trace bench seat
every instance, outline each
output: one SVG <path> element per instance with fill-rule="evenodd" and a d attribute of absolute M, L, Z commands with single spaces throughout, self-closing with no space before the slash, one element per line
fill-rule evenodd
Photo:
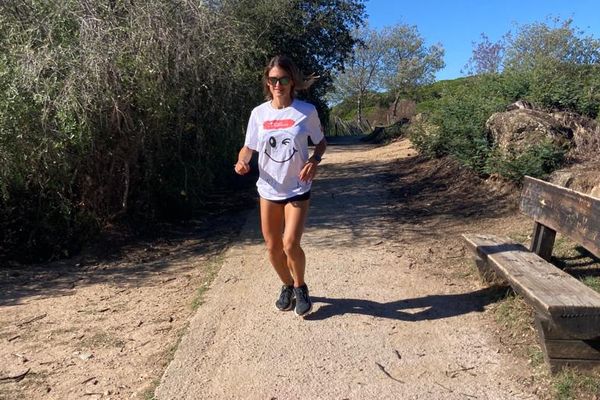
<path fill-rule="evenodd" d="M 491 267 L 498 276 L 506 281 L 533 306 L 541 318 L 547 319 L 563 331 L 575 338 L 582 339 L 595 339 L 600 337 L 600 294 L 587 286 L 577 279 L 548 262 L 522 245 L 510 239 L 486 234 L 465 234 L 463 236 L 467 244 L 479 259 L 477 263 L 480 268 L 484 266 Z"/>

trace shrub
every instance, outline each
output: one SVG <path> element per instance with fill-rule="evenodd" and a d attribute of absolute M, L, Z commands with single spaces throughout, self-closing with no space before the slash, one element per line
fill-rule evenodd
<path fill-rule="evenodd" d="M 527 175 L 539 178 L 544 178 L 560 166 L 565 157 L 566 150 L 548 141 L 543 143 L 533 146 L 520 155 L 508 155 L 499 153 L 497 150 L 492 152 L 490 156 L 486 161 L 485 170 L 488 173 L 497 173 L 504 177 L 516 182 L 521 182 L 525 175 Z"/>

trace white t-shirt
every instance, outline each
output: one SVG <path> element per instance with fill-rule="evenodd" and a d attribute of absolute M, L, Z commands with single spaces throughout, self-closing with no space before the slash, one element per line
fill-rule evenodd
<path fill-rule="evenodd" d="M 291 105 L 282 109 L 276 109 L 268 101 L 254 108 L 250 117 L 246 133 L 245 146 L 258 152 L 259 177 L 257 184 L 259 195 L 267 200 L 282 200 L 305 193 L 311 189 L 311 182 L 304 182 L 299 179 L 299 173 L 309 158 L 308 149 L 308 136 L 315 145 L 324 138 L 317 112 L 312 104 L 300 100 L 294 99 Z"/>

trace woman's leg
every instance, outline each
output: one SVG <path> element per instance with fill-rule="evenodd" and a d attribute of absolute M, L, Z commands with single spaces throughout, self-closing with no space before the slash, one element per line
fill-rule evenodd
<path fill-rule="evenodd" d="M 305 284 L 304 280 L 305 266 L 305 255 L 300 245 L 308 210 L 309 200 L 286 203 L 284 211 L 285 225 L 283 236 L 283 248 L 284 252 L 287 257 L 287 265 L 293 274 L 295 287 L 299 287 Z"/>
<path fill-rule="evenodd" d="M 284 205 L 276 203 L 260 198 L 260 210 L 261 228 L 269 256 L 270 261 L 282 282 L 286 285 L 293 285 L 294 281 L 291 275 L 286 254 L 284 251 L 283 240 L 284 224 L 285 220 Z"/>

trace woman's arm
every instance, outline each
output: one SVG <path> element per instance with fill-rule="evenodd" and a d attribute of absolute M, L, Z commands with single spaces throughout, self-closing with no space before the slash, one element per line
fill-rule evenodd
<path fill-rule="evenodd" d="M 239 175 L 243 175 L 247 174 L 250 170 L 249 162 L 250 162 L 253 152 L 253 150 L 246 146 L 243 146 L 240 151 L 238 155 L 238 160 L 234 166 L 235 170 Z"/>
<path fill-rule="evenodd" d="M 326 150 L 327 144 L 324 137 L 315 147 L 313 154 L 308 160 L 302 169 L 299 175 L 299 179 L 302 181 L 309 181 L 313 180 L 316 174 L 317 170 L 317 166 L 320 162 L 322 157 Z"/>
<path fill-rule="evenodd" d="M 323 138 L 315 147 L 315 149 L 311 158 L 315 160 L 316 161 L 320 162 L 320 160 L 326 151 L 327 145 L 325 138 Z M 311 161 L 311 159 L 308 160 Z"/>

